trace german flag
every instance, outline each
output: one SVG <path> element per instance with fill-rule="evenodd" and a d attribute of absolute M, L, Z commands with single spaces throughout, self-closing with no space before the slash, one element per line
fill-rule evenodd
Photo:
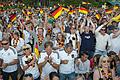
<path fill-rule="evenodd" d="M 117 10 L 119 7 L 115 5 L 113 8 L 115 10 Z"/>
<path fill-rule="evenodd" d="M 104 11 L 108 14 L 112 13 L 114 11 L 111 9 L 107 9 Z"/>
<path fill-rule="evenodd" d="M 68 14 L 72 14 L 76 12 L 74 10 L 70 10 L 68 13 Z"/>
<path fill-rule="evenodd" d="M 112 18 L 113 21 L 120 22 L 120 13 L 119 15 Z"/>
<path fill-rule="evenodd" d="M 55 9 L 55 10 L 51 12 L 52 16 L 56 19 L 62 14 L 62 10 L 63 10 L 62 6 L 59 6 L 59 7 Z"/>
<path fill-rule="evenodd" d="M 89 12 L 90 11 L 85 8 L 79 8 L 79 12 L 84 14 L 88 14 Z"/>
<path fill-rule="evenodd" d="M 37 58 L 39 58 L 40 54 L 39 53 L 38 45 L 37 42 L 36 42 L 34 50 L 34 54 L 35 53 Z"/>
<path fill-rule="evenodd" d="M 10 21 L 13 22 L 17 19 L 16 16 L 16 14 L 11 14 L 10 17 Z"/>
<path fill-rule="evenodd" d="M 89 2 L 82 2 L 83 5 L 90 4 Z"/>
<path fill-rule="evenodd" d="M 94 16 L 99 20 L 101 17 L 99 13 Z"/>
<path fill-rule="evenodd" d="M 32 13 L 33 12 L 27 11 L 27 15 L 31 15 Z"/>
<path fill-rule="evenodd" d="M 40 12 L 40 14 L 43 14 L 43 9 L 41 7 Z"/>
<path fill-rule="evenodd" d="M 69 11 L 69 9 L 64 7 L 63 6 L 63 10 L 67 12 Z"/>

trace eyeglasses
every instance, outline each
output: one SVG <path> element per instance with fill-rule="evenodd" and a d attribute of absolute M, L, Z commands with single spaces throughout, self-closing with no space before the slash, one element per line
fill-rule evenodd
<path fill-rule="evenodd" d="M 24 50 L 29 50 L 29 48 L 26 48 L 22 50 L 26 51 Z"/>
<path fill-rule="evenodd" d="M 2 45 L 7 45 L 9 43 L 2 43 Z"/>
<path fill-rule="evenodd" d="M 110 61 L 106 60 L 101 61 L 104 63 L 110 63 Z"/>

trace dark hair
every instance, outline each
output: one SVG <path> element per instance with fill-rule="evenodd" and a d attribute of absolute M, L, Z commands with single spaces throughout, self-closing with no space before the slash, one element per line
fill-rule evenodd
<path fill-rule="evenodd" d="M 94 66 L 98 66 L 99 65 L 99 61 L 101 56 L 100 54 L 97 54 L 94 56 L 94 60 L 96 57 L 96 61 L 94 61 Z"/>
<path fill-rule="evenodd" d="M 3 41 L 9 41 L 10 36 L 8 35 L 10 34 L 4 34 L 2 40 Z"/>
<path fill-rule="evenodd" d="M 112 51 L 111 51 L 107 54 L 110 58 L 111 56 L 112 55 L 116 55 L 116 52 Z"/>
<path fill-rule="evenodd" d="M 47 48 L 48 46 L 53 47 L 53 43 L 51 41 L 47 41 L 44 45 L 44 48 Z"/>
<path fill-rule="evenodd" d="M 73 47 L 72 43 L 66 43 L 65 48 L 72 47 Z"/>
<path fill-rule="evenodd" d="M 83 51 L 81 54 L 81 56 L 86 55 L 88 55 L 88 51 Z"/>
<path fill-rule="evenodd" d="M 55 76 L 59 78 L 59 74 L 56 72 L 51 72 L 49 75 L 50 80 L 54 80 L 53 79 Z"/>
<path fill-rule="evenodd" d="M 51 38 L 51 34 L 50 33 L 46 33 L 46 37 L 49 35 Z"/>
<path fill-rule="evenodd" d="M 20 35 L 19 31 L 14 31 L 14 33 L 15 35 L 20 36 Z"/>

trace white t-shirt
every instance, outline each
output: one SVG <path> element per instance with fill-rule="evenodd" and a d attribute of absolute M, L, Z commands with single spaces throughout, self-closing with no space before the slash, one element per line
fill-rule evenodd
<path fill-rule="evenodd" d="M 84 74 L 90 71 L 90 62 L 91 61 L 87 60 L 84 62 L 81 61 L 81 59 L 79 59 L 80 63 L 79 65 L 76 65 L 76 71 L 75 72 L 80 74 Z"/>
<path fill-rule="evenodd" d="M 30 32 L 29 32 L 25 30 L 23 30 L 24 38 L 25 38 L 24 41 L 25 39 L 25 44 L 30 42 Z"/>
<path fill-rule="evenodd" d="M 120 34 L 118 37 L 114 38 L 111 37 L 115 34 L 111 33 L 110 36 L 111 44 L 110 51 L 113 51 L 117 53 L 118 54 L 119 54 L 120 48 Z"/>
<path fill-rule="evenodd" d="M 21 53 L 22 51 L 22 47 L 24 44 L 24 40 L 21 38 L 19 38 L 16 48 L 16 49 L 18 52 L 18 54 L 23 54 Z M 11 44 L 13 47 L 14 43 L 14 39 L 11 40 Z"/>
<path fill-rule="evenodd" d="M 58 71 L 47 62 L 43 68 L 42 66 L 42 70 L 41 79 L 43 79 L 47 76 L 50 75 L 48 74 L 55 71 L 56 72 Z M 52 62 L 58 64 L 60 64 L 60 61 L 58 53 L 52 52 L 50 56 L 48 56 L 52 58 Z M 38 64 L 39 64 L 45 61 L 45 57 L 48 57 L 47 53 L 44 51 L 43 53 L 42 51 L 40 58 L 38 60 Z"/>
<path fill-rule="evenodd" d="M 8 50 L 4 50 L 4 47 L 0 52 L 1 55 L 2 53 L 1 58 L 2 58 L 4 63 L 9 63 L 13 61 L 14 59 L 18 59 L 17 54 L 17 53 L 16 49 L 10 46 Z M 5 72 L 13 72 L 17 70 L 17 64 L 8 66 L 4 69 L 2 70 Z"/>
<path fill-rule="evenodd" d="M 34 79 L 37 79 L 40 75 L 38 67 L 36 63 L 36 61 L 34 65 L 35 66 L 30 66 L 26 71 L 25 69 L 25 74 L 31 73 L 32 74 Z M 24 61 L 27 61 L 26 58 L 27 60 L 26 56 L 23 56 L 22 59 L 22 64 L 23 66 L 27 66 L 26 62 Z M 33 55 L 35 54 L 33 53 L 32 53 Z"/>
<path fill-rule="evenodd" d="M 110 36 L 107 34 L 104 35 L 104 37 L 101 33 L 97 32 L 95 33 L 96 37 L 96 48 L 97 50 L 106 51 L 106 46 L 108 41 L 108 46 L 111 46 Z"/>
<path fill-rule="evenodd" d="M 77 56 L 78 55 L 76 50 L 73 50 L 68 56 L 68 52 L 67 54 L 64 49 L 60 49 L 62 50 L 59 50 L 59 54 L 60 60 L 68 60 L 68 63 L 66 64 L 61 64 L 59 69 L 60 73 L 67 74 L 71 74 L 69 73 L 75 72 L 75 70 L 74 65 L 75 65 L 74 61 Z"/>

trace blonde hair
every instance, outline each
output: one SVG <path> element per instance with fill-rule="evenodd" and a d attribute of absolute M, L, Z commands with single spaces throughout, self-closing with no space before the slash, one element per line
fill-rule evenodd
<path fill-rule="evenodd" d="M 102 63 L 103 59 L 108 59 L 110 58 L 106 55 L 102 55 L 99 60 L 99 67 L 102 67 Z"/>

